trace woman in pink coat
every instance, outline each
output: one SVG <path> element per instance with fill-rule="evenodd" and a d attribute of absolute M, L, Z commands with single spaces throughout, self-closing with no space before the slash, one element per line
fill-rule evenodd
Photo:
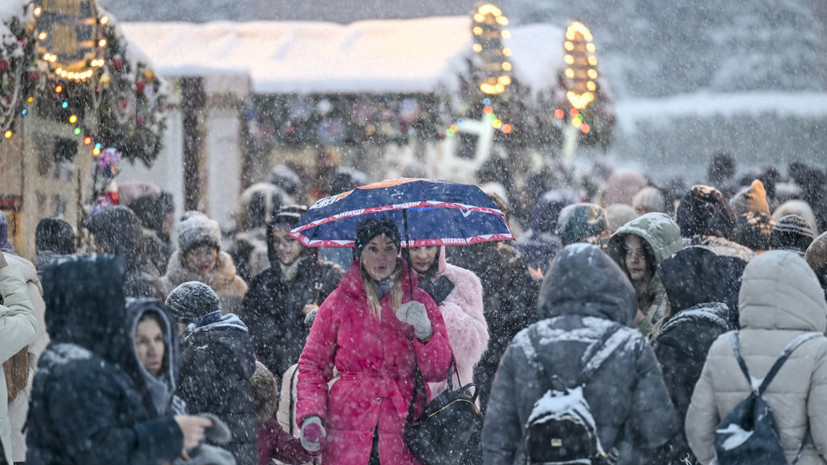
<path fill-rule="evenodd" d="M 414 386 L 415 369 L 417 365 L 427 383 L 438 381 L 446 375 L 452 354 L 442 317 L 438 307 L 426 292 L 416 287 L 416 277 L 409 278 L 408 267 L 398 256 L 401 237 L 394 221 L 384 218 L 366 220 L 359 224 L 355 243 L 357 258 L 334 291 L 320 307 L 298 364 L 297 411 L 303 445 L 310 453 L 321 453 L 324 465 L 418 464 L 405 443 L 402 436 Z M 341 375 L 328 391 L 328 381 L 332 378 L 334 366 Z"/>
<path fill-rule="evenodd" d="M 446 263 L 445 248 L 438 246 L 412 247 L 407 254 L 410 262 L 416 272 L 419 287 L 426 291 L 439 306 L 456 362 L 459 379 L 455 376 L 453 380 L 455 388 L 473 382 L 473 369 L 481 357 L 487 346 L 489 338 L 488 328 L 483 309 L 483 290 L 479 279 L 472 271 Z M 447 389 L 447 383 L 443 380 L 429 385 L 433 396 Z"/>

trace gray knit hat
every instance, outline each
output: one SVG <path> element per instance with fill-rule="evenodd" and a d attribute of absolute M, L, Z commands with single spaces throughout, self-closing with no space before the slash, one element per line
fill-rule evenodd
<path fill-rule="evenodd" d="M 778 220 L 772 228 L 770 238 L 770 246 L 774 249 L 783 249 L 793 251 L 798 253 L 802 256 L 813 241 L 815 236 L 812 229 L 806 220 L 802 217 L 795 214 L 782 217 Z"/>
<path fill-rule="evenodd" d="M 166 304 L 170 309 L 172 314 L 178 322 L 187 324 L 200 317 L 209 313 L 220 310 L 220 305 L 218 296 L 210 287 L 203 283 L 196 281 L 190 281 L 181 284 L 171 291 L 166 300 Z"/>
<path fill-rule="evenodd" d="M 187 212 L 184 220 L 181 221 L 178 226 L 178 243 L 181 254 L 183 255 L 191 249 L 199 245 L 208 244 L 213 246 L 217 249 L 221 249 L 221 231 L 218 223 L 200 212 Z"/>

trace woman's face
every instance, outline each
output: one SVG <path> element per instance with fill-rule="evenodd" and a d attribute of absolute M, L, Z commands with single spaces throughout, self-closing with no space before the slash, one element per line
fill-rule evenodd
<path fill-rule="evenodd" d="M 426 272 L 434 263 L 438 250 L 438 246 L 425 246 L 423 247 L 416 247 L 409 249 L 409 254 L 412 266 L 417 272 L 422 273 Z"/>
<path fill-rule="evenodd" d="M 383 234 L 380 234 L 369 241 L 364 248 L 360 257 L 360 262 L 370 277 L 376 281 L 381 281 L 389 277 L 395 270 L 397 262 L 397 249 L 392 240 Z"/>
<path fill-rule="evenodd" d="M 635 281 L 639 281 L 648 277 L 649 271 L 646 254 L 645 247 L 642 240 L 636 235 L 630 234 L 624 237 L 625 259 L 625 265 L 631 279 Z"/>
<path fill-rule="evenodd" d="M 289 231 L 284 231 L 273 231 L 273 245 L 279 261 L 285 265 L 290 265 L 301 255 L 304 250 L 304 248 L 300 242 L 288 236 Z"/>
<path fill-rule="evenodd" d="M 136 328 L 135 335 L 136 350 L 140 361 L 144 368 L 153 376 L 158 376 L 161 372 L 165 350 L 165 343 L 162 329 L 154 318 L 146 318 L 139 322 Z"/>
<path fill-rule="evenodd" d="M 185 255 L 185 264 L 187 268 L 199 275 L 206 275 L 214 269 L 218 256 L 218 252 L 216 248 L 208 244 L 204 244 L 191 248 Z"/>

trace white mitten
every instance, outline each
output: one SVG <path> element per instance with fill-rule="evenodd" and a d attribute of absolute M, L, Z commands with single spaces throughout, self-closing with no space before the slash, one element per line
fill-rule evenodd
<path fill-rule="evenodd" d="M 396 317 L 401 321 L 409 324 L 413 327 L 415 336 L 421 341 L 426 340 L 432 335 L 433 331 L 432 325 L 427 315 L 426 307 L 421 302 L 415 301 L 411 301 L 400 305 L 396 312 Z"/>

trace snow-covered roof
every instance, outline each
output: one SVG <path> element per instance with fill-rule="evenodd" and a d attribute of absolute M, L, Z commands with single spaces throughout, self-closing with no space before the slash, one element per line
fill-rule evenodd
<path fill-rule="evenodd" d="M 442 86 L 450 90 L 456 88 L 458 75 L 465 70 L 465 59 L 471 52 L 470 17 L 460 16 L 401 20 L 368 20 L 345 25 L 320 22 L 215 22 L 202 24 L 188 23 L 120 23 L 126 39 L 148 56 L 159 74 L 167 76 L 205 76 L 219 74 L 250 74 L 254 93 L 429 93 Z M 556 69 L 562 66 L 563 31 L 551 25 L 533 25 L 510 29 L 513 37 L 505 43 L 513 50 L 514 72 L 517 78 L 534 88 L 552 86 Z"/>

